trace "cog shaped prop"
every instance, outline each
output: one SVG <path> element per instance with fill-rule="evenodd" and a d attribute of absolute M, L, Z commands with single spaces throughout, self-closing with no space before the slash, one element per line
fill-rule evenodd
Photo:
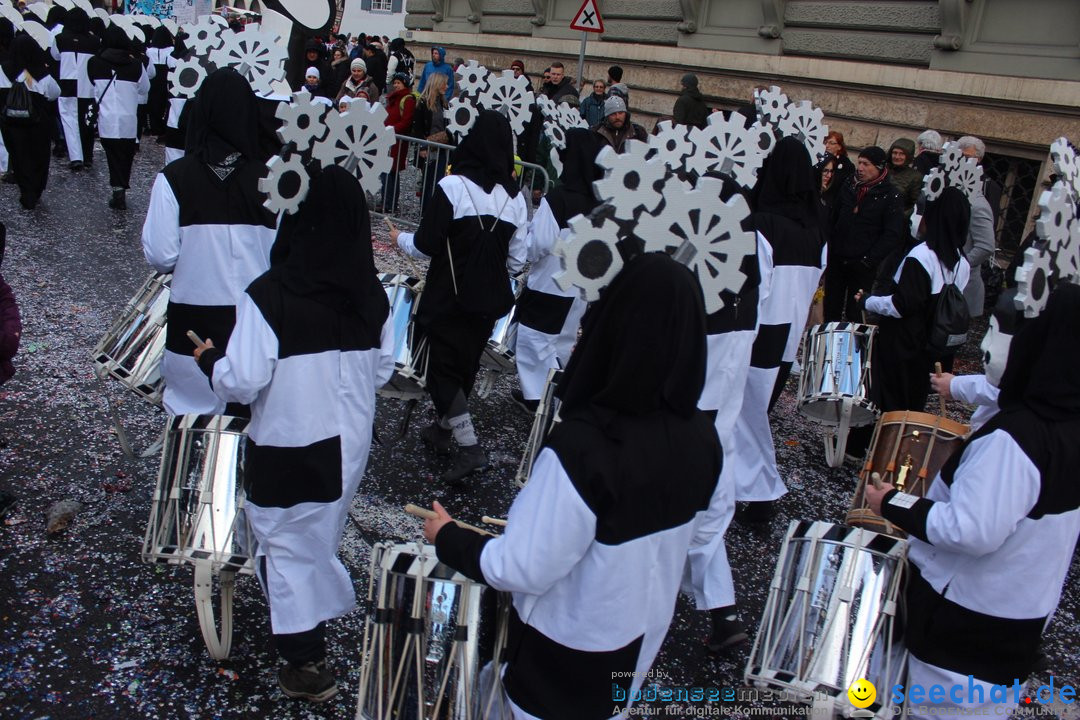
<path fill-rule="evenodd" d="M 395 142 L 394 129 L 383 124 L 388 113 L 381 105 L 354 101 L 346 113 L 330 113 L 327 117 L 328 134 L 325 139 L 315 144 L 312 153 L 313 158 L 319 160 L 323 166 L 337 163 L 359 177 L 361 185 L 365 191 L 376 194 L 380 187 L 380 175 L 390 170 L 391 158 L 390 152 Z"/>
<path fill-rule="evenodd" d="M 776 146 L 777 140 L 776 135 L 772 127 L 766 124 L 760 122 L 756 122 L 748 129 L 751 136 L 757 139 L 757 147 L 760 155 L 764 158 L 769 156 Z M 812 161 L 816 157 L 812 152 L 811 154 Z"/>
<path fill-rule="evenodd" d="M 1080 202 L 1080 161 L 1074 148 L 1065 137 L 1060 137 L 1051 144 L 1050 155 L 1053 162 L 1055 171 L 1072 195 L 1074 202 Z"/>
<path fill-rule="evenodd" d="M 553 148 L 560 150 L 565 149 L 566 143 L 566 134 L 562 127 L 558 123 L 551 121 L 544 121 L 544 130 L 546 135 L 550 141 Z"/>
<path fill-rule="evenodd" d="M 944 147 L 938 163 L 948 172 L 955 172 L 964 158 L 963 153 L 956 143 L 947 143 Z"/>
<path fill-rule="evenodd" d="M 759 151 L 758 138 L 745 128 L 741 115 L 733 113 L 730 118 L 725 118 L 722 113 L 711 113 L 706 129 L 694 128 L 690 131 L 690 138 L 697 151 L 686 161 L 690 169 L 703 176 L 711 172 L 723 173 L 745 187 L 752 187 L 764 158 Z"/>
<path fill-rule="evenodd" d="M 600 291 L 607 286 L 623 266 L 623 261 L 617 247 L 618 238 L 616 225 L 607 219 L 599 227 L 595 227 L 587 217 L 579 215 L 569 221 L 571 232 L 568 238 L 557 240 L 553 252 L 564 259 L 564 269 L 552 277 L 564 291 L 576 286 L 580 288 L 585 299 L 590 302 L 599 299 Z"/>
<path fill-rule="evenodd" d="M 767 89 L 755 91 L 755 104 L 760 120 L 772 124 L 777 124 L 786 116 L 789 103 L 788 97 L 776 85 Z"/>
<path fill-rule="evenodd" d="M 927 174 L 924 180 L 923 191 L 927 200 L 931 202 L 937 200 L 948 185 L 947 177 L 942 167 L 938 166 L 931 169 Z"/>
<path fill-rule="evenodd" d="M 475 59 L 471 59 L 466 63 L 458 66 L 456 70 L 456 84 L 460 91 L 461 95 L 466 96 L 475 100 L 488 86 L 488 77 L 490 73 L 487 68 L 480 65 Z M 528 81 L 523 76 L 522 80 L 528 85 Z"/>
<path fill-rule="evenodd" d="M 588 124 L 577 109 L 571 106 L 567 103 L 563 102 L 557 106 L 558 122 L 564 129 L 571 129 L 576 128 L 589 129 Z"/>
<path fill-rule="evenodd" d="M 974 158 L 964 158 L 959 164 L 955 171 L 948 173 L 949 184 L 959 188 L 969 200 L 982 193 L 983 169 Z"/>
<path fill-rule="evenodd" d="M 787 115 L 777 123 L 777 127 L 783 135 L 795 137 L 803 143 L 812 159 L 817 158 L 824 150 L 824 145 L 828 130 L 824 123 L 824 114 L 822 110 L 813 106 L 810 101 L 804 100 L 789 105 Z"/>
<path fill-rule="evenodd" d="M 176 97 L 188 99 L 193 98 L 208 74 L 207 68 L 195 57 L 180 60 L 170 71 L 169 76 L 170 92 Z"/>
<path fill-rule="evenodd" d="M 555 103 L 544 94 L 535 95 L 534 101 L 537 107 L 541 112 L 543 117 L 548 121 L 558 122 L 559 110 Z"/>
<path fill-rule="evenodd" d="M 328 129 L 323 121 L 329 110 L 328 106 L 320 102 L 315 102 L 309 92 L 302 90 L 293 95 L 292 103 L 278 103 L 274 116 L 283 121 L 277 135 L 283 144 L 293 143 L 300 149 L 307 150 L 316 142 L 324 138 Z"/>
<path fill-rule="evenodd" d="M 1023 309 L 1025 317 L 1030 318 L 1036 317 L 1046 306 L 1050 290 L 1051 269 L 1050 256 L 1045 250 L 1031 247 L 1025 251 L 1023 264 L 1017 269 L 1016 278 L 1018 283 L 1017 287 L 1016 304 Z"/>
<path fill-rule="evenodd" d="M 595 162 L 608 171 L 604 178 L 593 182 L 594 192 L 600 200 L 609 202 L 615 207 L 617 216 L 622 219 L 633 219 L 638 212 L 652 213 L 664 198 L 656 185 L 666 179 L 666 166 L 660 157 L 647 158 L 651 146 L 644 142 L 627 140 L 625 153 L 618 154 L 609 146 L 600 151 Z"/>
<path fill-rule="evenodd" d="M 673 170 L 679 170 L 683 165 L 685 158 L 694 153 L 695 145 L 690 139 L 688 126 L 682 125 L 675 125 L 670 119 L 657 124 L 657 131 L 649 140 L 650 147 L 659 151 L 659 156 L 667 166 Z"/>
<path fill-rule="evenodd" d="M 222 45 L 210 52 L 208 59 L 218 67 L 232 67 L 247 79 L 256 94 L 266 94 L 271 92 L 273 83 L 285 80 L 285 64 L 287 57 L 286 49 L 275 36 L 268 33 L 249 30 L 239 33 L 227 32 Z"/>
<path fill-rule="evenodd" d="M 309 175 L 298 154 L 292 154 L 287 161 L 280 156 L 273 157 L 266 163 L 269 170 L 267 177 L 259 179 L 258 189 L 269 196 L 263 204 L 267 209 L 276 214 L 282 212 L 293 213 L 297 212 L 301 203 L 308 193 L 309 187 Z"/>
<path fill-rule="evenodd" d="M 478 103 L 482 108 L 499 112 L 508 118 L 514 135 L 522 134 L 531 115 L 531 108 L 534 97 L 527 79 L 523 76 L 515 78 L 513 70 L 505 70 L 499 76 L 491 75 L 487 88 L 479 92 Z"/>
<path fill-rule="evenodd" d="M 1035 226 L 1039 237 L 1046 241 L 1048 250 L 1055 256 L 1069 243 L 1076 217 L 1076 207 L 1064 182 L 1058 182 L 1049 190 L 1042 192 L 1039 201 L 1040 214 Z"/>
<path fill-rule="evenodd" d="M 741 268 L 743 258 L 756 252 L 756 238 L 754 233 L 742 230 L 741 223 L 749 213 L 749 207 L 742 195 L 735 194 L 725 203 L 721 200 L 724 183 L 721 179 L 705 177 L 698 180 L 695 188 L 684 182 L 672 183 L 677 191 L 665 193 L 666 204 L 660 214 L 643 216 L 634 232 L 644 241 L 646 251 L 661 251 L 675 248 L 673 256 L 694 271 L 704 292 L 706 311 L 711 314 L 724 308 L 723 292 L 738 293 L 747 279 Z"/>
<path fill-rule="evenodd" d="M 196 55 L 205 57 L 222 46 L 224 42 L 222 35 L 223 27 L 211 15 L 202 17 L 194 23 L 183 26 L 184 31 L 190 36 L 184 41 L 188 48 Z"/>
<path fill-rule="evenodd" d="M 472 128 L 476 121 L 478 114 L 477 108 L 466 99 L 460 97 L 452 99 L 449 103 L 446 128 L 460 138 L 465 136 Z"/>

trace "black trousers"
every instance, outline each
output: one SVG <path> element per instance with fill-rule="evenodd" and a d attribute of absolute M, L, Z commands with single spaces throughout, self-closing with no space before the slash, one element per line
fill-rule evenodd
<path fill-rule="evenodd" d="M 78 98 L 78 117 L 80 136 L 83 151 L 84 163 L 88 165 L 92 164 L 94 144 L 96 129 L 96 102 L 92 99 Z"/>
<path fill-rule="evenodd" d="M 846 320 L 861 323 L 862 319 L 853 297 L 860 289 L 870 294 L 876 275 L 876 268 L 866 266 L 860 259 L 835 259 L 830 257 L 825 271 L 824 288 L 823 313 L 825 323 Z"/>
<path fill-rule="evenodd" d="M 480 364 L 480 359 L 486 344 L 492 333 L 497 318 L 464 313 L 444 317 L 427 325 L 417 322 L 418 339 L 425 339 L 428 345 L 427 388 L 440 418 L 450 417 L 452 408 L 458 414 L 466 409 L 458 407 L 471 393 Z M 461 398 L 454 402 L 460 392 Z"/>
<path fill-rule="evenodd" d="M 136 139 L 116 139 L 102 138 L 101 142 L 109 168 L 110 187 L 128 189 L 136 147 Z"/>
<path fill-rule="evenodd" d="M 298 666 L 310 662 L 318 662 L 324 660 L 326 656 L 326 641 L 325 637 L 326 625 L 325 621 L 320 623 L 314 628 L 299 633 L 285 634 L 273 634 L 274 643 L 279 655 L 292 665 Z"/>
<path fill-rule="evenodd" d="M 8 126 L 5 131 L 5 140 L 11 159 L 11 166 L 22 196 L 35 200 L 40 197 L 46 187 L 51 159 L 50 154 L 54 121 L 48 116 L 39 123 L 28 126 Z"/>

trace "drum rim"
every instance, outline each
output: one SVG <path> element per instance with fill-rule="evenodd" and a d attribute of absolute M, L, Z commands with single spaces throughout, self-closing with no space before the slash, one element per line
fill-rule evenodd
<path fill-rule="evenodd" d="M 960 438 L 966 437 L 970 431 L 970 426 L 946 417 L 920 411 L 910 410 L 884 411 L 877 422 L 882 425 L 889 424 L 918 424 L 930 429 L 935 428 L 949 432 Z"/>

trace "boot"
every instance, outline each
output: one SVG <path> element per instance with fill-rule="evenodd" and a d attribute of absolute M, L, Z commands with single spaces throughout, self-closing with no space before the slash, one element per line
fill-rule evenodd
<path fill-rule="evenodd" d="M 442 475 L 441 479 L 448 484 L 457 485 L 465 478 L 474 473 L 488 469 L 488 457 L 479 444 L 467 446 L 462 446 L 454 460 L 451 468 Z"/>
<path fill-rule="evenodd" d="M 279 669 L 279 687 L 287 697 L 304 699 L 317 703 L 321 703 L 335 696 L 339 692 L 334 676 L 327 668 L 325 660 L 317 662 L 309 662 L 299 666 L 290 663 Z"/>
<path fill-rule="evenodd" d="M 421 429 L 419 433 L 422 441 L 434 451 L 436 455 L 446 456 L 450 454 L 452 434 L 450 429 L 443 428 L 434 422 L 428 426 Z"/>
<path fill-rule="evenodd" d="M 712 631 L 706 643 L 709 650 L 713 652 L 720 652 L 746 642 L 748 637 L 745 627 L 738 618 L 735 605 L 709 610 L 712 621 Z"/>
<path fill-rule="evenodd" d="M 113 188 L 111 197 L 108 204 L 109 207 L 115 209 L 122 209 L 126 208 L 126 194 L 124 188 Z"/>

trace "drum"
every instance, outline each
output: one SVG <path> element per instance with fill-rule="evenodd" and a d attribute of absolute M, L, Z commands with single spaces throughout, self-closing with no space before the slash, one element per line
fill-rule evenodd
<path fill-rule="evenodd" d="M 519 487 L 523 487 L 530 477 L 533 464 L 547 436 L 559 419 L 559 401 L 555 396 L 555 391 L 562 375 L 562 370 L 553 369 L 549 371 L 546 384 L 535 413 L 533 423 L 515 479 Z"/>
<path fill-rule="evenodd" d="M 895 411 L 883 414 L 875 429 L 866 463 L 860 474 L 858 486 L 846 519 L 848 524 L 899 537 L 907 537 L 904 532 L 870 510 L 865 501 L 865 488 L 873 472 L 880 474 L 882 482 L 890 483 L 906 493 L 924 497 L 937 473 L 951 455 L 961 447 L 970 427 L 943 417 L 915 411 Z"/>
<path fill-rule="evenodd" d="M 820 522 L 792 521 L 784 539 L 760 625 L 745 671 L 746 682 L 794 694 L 831 713 L 851 716 L 855 709 L 847 699 L 848 687 L 862 677 L 879 689 L 875 703 L 868 708 L 878 718 L 893 718 L 890 688 L 902 681 L 907 651 L 892 639 L 907 546 L 906 541 L 861 529 Z"/>
<path fill-rule="evenodd" d="M 512 373 L 516 371 L 515 352 L 518 325 L 517 316 L 517 308 L 516 304 L 507 315 L 499 319 L 496 323 L 481 358 L 481 366 L 497 372 Z M 517 278 L 511 278 L 511 285 L 516 298 L 524 287 L 524 281 Z"/>
<path fill-rule="evenodd" d="M 803 372 L 800 377 L 798 401 L 799 410 L 808 419 L 825 425 L 838 426 L 843 423 L 845 411 L 850 408 L 849 425 L 853 427 L 865 426 L 875 422 L 878 412 L 870 400 L 870 362 L 877 326 L 847 323 L 830 323 L 823 326 L 817 325 L 809 329 L 804 340 Z"/>
<path fill-rule="evenodd" d="M 406 275 L 383 274 L 379 276 L 389 301 L 394 333 L 394 349 L 395 373 L 377 393 L 385 397 L 404 399 L 418 398 L 424 394 L 427 363 L 427 350 L 425 341 L 414 342 L 415 329 L 413 318 L 423 287 L 423 281 Z"/>
<path fill-rule="evenodd" d="M 124 312 L 113 324 L 94 349 L 92 357 L 97 373 L 102 377 L 111 376 L 152 404 L 160 405 L 163 389 L 160 366 L 165 347 L 167 305 L 170 297 L 171 274 L 152 274 L 128 304 Z"/>
<path fill-rule="evenodd" d="M 150 563 L 185 564 L 194 566 L 196 606 L 204 639 L 212 658 L 221 659 L 228 657 L 231 641 L 231 613 L 233 580 L 236 573 L 252 574 L 253 564 L 246 548 L 251 546 L 250 533 L 243 514 L 244 495 L 242 485 L 247 419 L 226 416 L 185 415 L 171 417 L 167 426 L 160 468 L 142 551 L 142 561 Z M 220 633 L 216 628 L 211 591 L 216 575 L 220 589 Z"/>
<path fill-rule="evenodd" d="M 473 582 L 438 561 L 433 547 L 417 543 L 403 544 L 377 543 L 372 549 L 368 600 L 375 604 L 365 623 L 357 712 L 357 720 L 467 720 L 509 717 L 501 685 L 501 656 L 506 643 L 508 600 L 481 584 Z"/>

